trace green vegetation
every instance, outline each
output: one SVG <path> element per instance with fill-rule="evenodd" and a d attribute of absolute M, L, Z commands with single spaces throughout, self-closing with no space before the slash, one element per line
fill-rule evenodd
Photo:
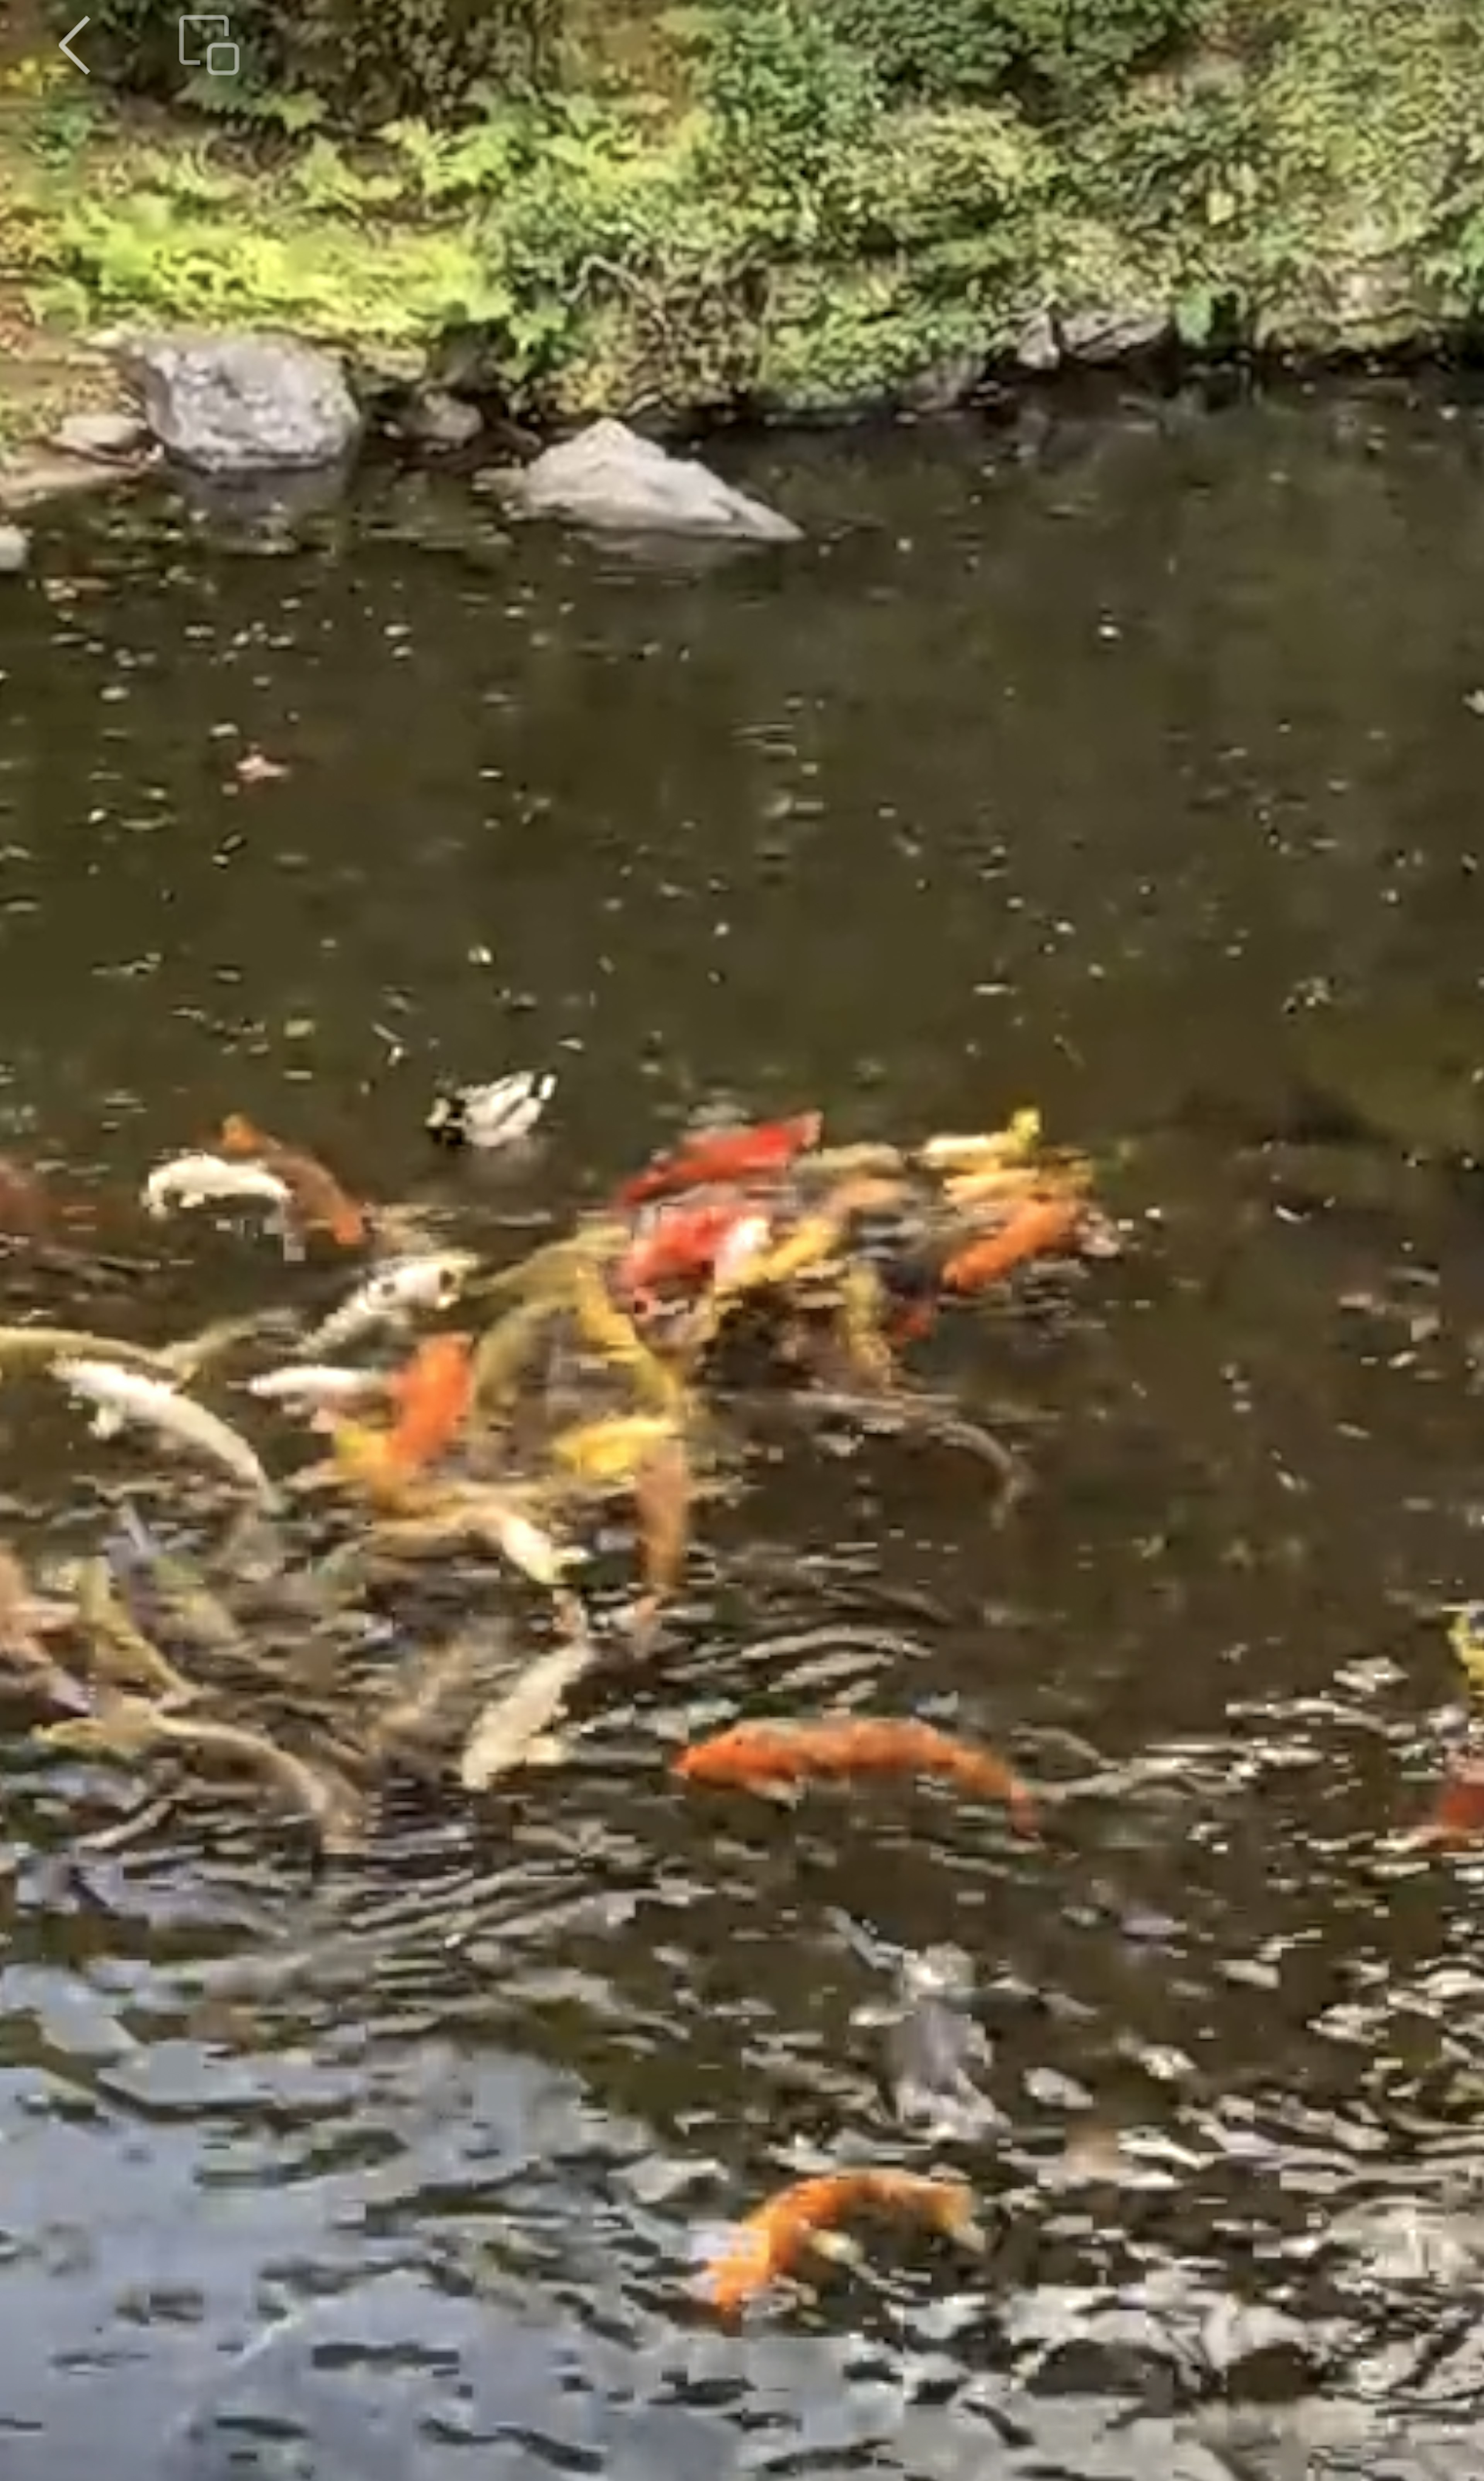
<path fill-rule="evenodd" d="M 1369 351 L 1469 333 L 1484 298 L 1484 27 L 1476 0 L 752 0 L 678 11 L 628 0 L 620 19 L 554 0 L 256 0 L 232 11 L 245 74 L 213 80 L 171 64 L 175 16 L 153 0 L 106 0 L 97 20 L 111 65 L 144 99 L 83 82 L 40 43 L 0 81 L 0 262 L 28 312 L 55 333 L 135 320 L 281 325 L 349 344 L 372 370 L 457 369 L 534 416 L 646 406 L 838 406 L 968 378 L 1024 349 L 1181 340 L 1192 353 Z"/>

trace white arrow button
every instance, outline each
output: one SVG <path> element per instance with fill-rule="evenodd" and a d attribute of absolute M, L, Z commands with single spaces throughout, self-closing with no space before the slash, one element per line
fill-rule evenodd
<path fill-rule="evenodd" d="M 91 74 L 85 64 L 70 50 L 70 45 L 90 21 L 86 15 L 60 42 L 59 47 L 73 65 L 86 74 Z"/>

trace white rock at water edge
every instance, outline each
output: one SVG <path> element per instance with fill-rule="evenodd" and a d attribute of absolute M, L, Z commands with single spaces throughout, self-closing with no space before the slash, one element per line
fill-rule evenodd
<path fill-rule="evenodd" d="M 112 348 L 120 372 L 140 393 L 144 421 L 169 456 L 201 472 L 221 477 L 332 468 L 349 460 L 359 442 L 364 423 L 338 354 L 284 335 L 266 333 L 225 335 L 183 331 L 122 335 Z"/>
<path fill-rule="evenodd" d="M 0 576 L 17 574 L 25 570 L 29 562 L 30 539 L 24 529 L 9 524 L 0 524 Z"/>
<path fill-rule="evenodd" d="M 802 531 L 791 520 L 725 482 L 697 460 L 673 456 L 613 418 L 600 419 L 572 438 L 549 448 L 526 467 L 506 469 L 493 479 L 511 512 L 530 517 L 555 517 L 600 529 L 718 536 L 778 544 L 802 540 Z"/>
<path fill-rule="evenodd" d="M 86 410 L 67 414 L 59 424 L 53 437 L 53 446 L 66 454 L 104 460 L 131 457 L 148 442 L 148 428 L 139 415 L 123 411 Z"/>

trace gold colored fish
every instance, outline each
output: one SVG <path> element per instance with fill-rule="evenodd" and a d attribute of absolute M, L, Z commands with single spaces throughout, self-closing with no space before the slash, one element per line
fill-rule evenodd
<path fill-rule="evenodd" d="M 644 1343 L 632 1319 L 612 1301 L 601 1277 L 590 1265 L 582 1265 L 576 1270 L 573 1286 L 573 1305 L 581 1333 L 587 1344 L 629 1373 L 640 1397 L 661 1413 L 677 1414 L 685 1408 L 686 1393 L 683 1383 Z"/>
<path fill-rule="evenodd" d="M 519 1303 L 485 1329 L 471 1363 L 472 1399 L 477 1408 L 500 1413 L 509 1409 L 543 1331 L 567 1308 L 566 1299 L 560 1293 L 544 1293 Z"/>
<path fill-rule="evenodd" d="M 132 1619 L 116 1589 L 107 1560 L 98 1556 L 80 1563 L 76 1582 L 79 1621 L 93 1642 L 101 1664 L 115 1678 L 178 1705 L 190 1702 L 197 1693 L 195 1687 L 165 1656 Z"/>
<path fill-rule="evenodd" d="M 1484 1604 L 1474 1603 L 1459 1606 L 1454 1611 L 1448 1632 L 1450 1648 L 1475 1692 L 1484 1694 Z"/>
<path fill-rule="evenodd" d="M 327 1770 L 314 1767 L 256 1731 L 222 1721 L 172 1711 L 145 1699 L 126 1695 L 110 1701 L 95 1716 L 72 1718 L 40 1728 L 33 1737 L 52 1748 L 83 1754 L 126 1758 L 143 1755 L 158 1745 L 177 1746 L 264 1774 L 277 1782 L 315 1828 L 324 1850 L 344 1853 L 360 1847 L 363 1818 L 351 1786 Z"/>
<path fill-rule="evenodd" d="M 628 1483 L 657 1448 L 678 1436 L 673 1422 L 663 1416 L 639 1414 L 588 1422 L 564 1429 L 552 1440 L 550 1451 L 554 1462 L 585 1483 L 602 1485 Z"/>
<path fill-rule="evenodd" d="M 1005 1127 L 998 1131 L 973 1136 L 937 1135 L 928 1138 L 918 1148 L 918 1160 L 924 1168 L 936 1172 L 978 1172 L 1028 1160 L 1040 1144 L 1043 1129 L 1042 1114 L 1032 1107 L 1017 1110 Z"/>

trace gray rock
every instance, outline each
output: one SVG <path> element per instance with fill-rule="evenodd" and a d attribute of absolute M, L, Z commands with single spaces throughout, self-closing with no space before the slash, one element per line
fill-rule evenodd
<path fill-rule="evenodd" d="M 1062 356 L 1055 326 L 1051 312 L 1044 307 L 1029 313 L 1023 322 L 1012 346 L 1012 357 L 1019 368 L 1037 373 L 1053 372 L 1058 367 Z"/>
<path fill-rule="evenodd" d="M 107 459 L 129 457 L 148 442 L 148 427 L 138 414 L 117 410 L 77 411 L 65 417 L 57 427 L 53 443 L 62 452 L 85 457 Z"/>
<path fill-rule="evenodd" d="M 324 468 L 347 461 L 359 441 L 363 420 L 337 355 L 292 338 L 266 333 L 221 336 L 184 331 L 171 334 L 132 334 L 117 340 L 113 351 L 120 371 L 139 391 L 147 427 L 171 457 L 197 470 L 221 475 Z"/>
<path fill-rule="evenodd" d="M 397 427 L 404 436 L 430 447 L 456 450 L 470 445 L 482 432 L 484 423 L 479 407 L 441 389 L 430 389 L 414 400 L 397 418 Z"/>
<path fill-rule="evenodd" d="M 525 468 L 508 469 L 493 480 L 512 511 L 530 517 L 558 517 L 598 529 L 716 536 L 771 543 L 800 541 L 802 532 L 792 521 L 721 480 L 697 460 L 673 456 L 614 419 L 601 419 L 571 439 L 546 450 Z"/>
<path fill-rule="evenodd" d="M 0 575 L 17 574 L 25 570 L 29 562 L 30 539 L 23 528 L 8 524 L 0 524 Z"/>
<path fill-rule="evenodd" d="M 1055 326 L 1062 353 L 1075 360 L 1086 363 L 1115 363 L 1152 350 L 1167 341 L 1172 331 L 1172 316 L 1167 306 L 1133 301 L 1114 301 L 1060 312 Z"/>

